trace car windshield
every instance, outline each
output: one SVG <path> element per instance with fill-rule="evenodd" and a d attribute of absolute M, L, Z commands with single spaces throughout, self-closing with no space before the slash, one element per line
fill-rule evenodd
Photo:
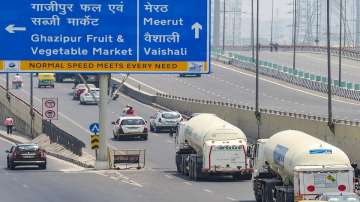
<path fill-rule="evenodd" d="M 329 196 L 328 199 L 329 202 L 359 202 L 359 198 L 355 196 Z"/>
<path fill-rule="evenodd" d="M 176 119 L 180 118 L 180 114 L 176 113 L 163 113 L 162 116 L 162 118 L 169 119 Z"/>
<path fill-rule="evenodd" d="M 124 119 L 126 120 L 122 120 L 121 125 L 145 125 L 145 124 L 144 120 L 140 119 Z"/>
<path fill-rule="evenodd" d="M 20 145 L 17 147 L 18 151 L 36 151 L 40 148 L 36 145 Z"/>

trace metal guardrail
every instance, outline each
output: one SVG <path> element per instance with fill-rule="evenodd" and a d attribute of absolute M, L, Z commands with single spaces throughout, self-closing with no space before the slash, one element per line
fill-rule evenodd
<path fill-rule="evenodd" d="M 249 111 L 255 111 L 255 108 L 250 106 L 233 103 L 212 100 L 196 99 L 187 97 L 183 97 L 166 94 L 160 93 L 155 94 L 159 97 L 160 97 L 173 100 L 177 100 L 191 103 L 195 103 L 211 105 L 226 107 L 228 107 Z M 273 114 L 275 115 L 291 117 L 301 119 L 312 120 L 317 121 L 328 122 L 328 118 L 311 115 L 289 112 L 274 110 L 270 109 L 260 108 L 260 112 L 266 114 Z M 333 119 L 334 123 L 354 126 L 360 127 L 360 122 L 358 121 L 354 121 L 337 119 Z M 190 115 L 194 113 L 195 112 L 189 111 L 181 111 L 181 113 L 185 114 L 190 116 Z"/>
<path fill-rule="evenodd" d="M 297 51 L 307 52 L 322 53 L 326 53 L 327 51 L 327 47 L 323 46 L 300 45 L 299 45 L 297 46 L 296 47 Z M 353 48 L 345 47 L 343 48 L 342 49 L 342 55 L 347 58 L 350 59 L 356 60 L 360 60 L 360 50 Z M 252 50 L 252 46 L 225 46 L 225 50 L 233 50 L 250 51 Z M 293 50 L 293 46 L 289 45 L 279 45 L 278 48 L 279 51 L 291 51 Z M 338 55 L 339 53 L 339 48 L 333 47 L 330 50 L 332 55 Z M 261 45 L 259 50 L 270 50 L 271 45 Z M 215 49 L 219 49 L 223 47 L 221 47 L 212 47 Z"/>
<path fill-rule="evenodd" d="M 49 136 L 51 143 L 55 142 L 63 146 L 67 149 L 71 151 L 75 154 L 81 156 L 82 154 L 82 150 L 85 146 L 85 144 L 84 143 L 68 133 L 46 120 L 43 120 L 43 132 Z"/>
<path fill-rule="evenodd" d="M 279 80 L 285 81 L 292 84 L 307 88 L 311 90 L 318 91 L 318 92 L 327 93 L 327 82 L 325 77 L 325 80 L 322 77 L 313 79 L 309 78 L 304 78 L 298 75 L 295 76 L 294 73 L 289 73 L 283 70 L 281 71 L 275 68 L 271 69 L 263 65 L 261 65 L 259 69 L 259 73 Z M 254 64 L 250 61 L 242 61 L 237 59 L 233 57 L 226 56 L 219 54 L 214 54 L 212 58 L 213 60 L 225 63 L 226 64 L 232 65 L 239 68 L 253 72 L 255 72 L 256 68 Z M 332 88 L 333 94 L 338 96 L 343 97 L 354 100 L 360 101 L 360 91 L 358 90 L 348 89 L 333 85 Z"/>

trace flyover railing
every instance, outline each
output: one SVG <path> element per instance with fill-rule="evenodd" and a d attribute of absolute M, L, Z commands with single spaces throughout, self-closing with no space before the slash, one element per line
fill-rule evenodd
<path fill-rule="evenodd" d="M 281 65 L 275 64 L 267 61 L 259 60 L 259 68 L 260 74 L 272 77 L 279 80 L 285 81 L 289 83 L 303 87 L 320 92 L 327 93 L 327 87 L 328 81 L 327 77 L 322 76 L 318 75 L 299 69 L 295 69 Z M 254 63 L 251 57 L 244 56 L 239 54 L 229 53 L 228 54 L 224 53 L 220 50 L 215 49 L 212 53 L 212 59 L 221 62 L 235 66 L 239 68 L 245 69 L 249 71 L 255 72 L 256 68 Z M 360 101 L 360 83 L 345 82 L 345 81 L 340 82 L 337 80 L 331 80 L 333 94 L 339 96 L 351 99 Z"/>
<path fill-rule="evenodd" d="M 43 120 L 43 132 L 47 134 L 49 137 L 51 143 L 57 143 L 63 146 L 68 150 L 72 151 L 75 154 L 81 156 L 82 154 L 82 150 L 85 146 L 85 144 L 81 141 L 75 137 L 56 126 L 50 122 L 46 120 Z"/>
<path fill-rule="evenodd" d="M 296 45 L 296 50 L 301 52 L 322 53 L 326 53 L 327 51 L 327 47 L 323 46 L 322 46 L 301 45 L 297 46 Z M 356 48 L 350 47 L 345 47 L 343 48 L 342 49 L 342 56 L 349 59 L 356 60 L 360 60 L 360 50 Z M 225 50 L 230 51 L 250 51 L 252 50 L 252 46 L 224 46 Z M 278 50 L 281 51 L 291 51 L 293 50 L 293 46 L 289 45 L 278 45 Z M 339 55 L 339 48 L 335 47 L 331 47 L 330 50 L 332 55 Z M 269 45 L 261 45 L 259 50 L 270 50 L 271 46 Z M 221 47 L 213 47 L 213 49 L 218 49 Z"/>

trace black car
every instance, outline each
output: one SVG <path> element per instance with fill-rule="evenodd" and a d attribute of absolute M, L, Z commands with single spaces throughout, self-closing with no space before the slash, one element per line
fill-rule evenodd
<path fill-rule="evenodd" d="M 46 157 L 45 151 L 39 148 L 40 147 L 36 144 L 19 144 L 12 146 L 11 149 L 6 151 L 8 153 L 7 158 L 7 168 L 12 170 L 13 169 L 17 166 L 37 165 L 38 167 L 42 169 L 46 169 L 47 162 Z"/>

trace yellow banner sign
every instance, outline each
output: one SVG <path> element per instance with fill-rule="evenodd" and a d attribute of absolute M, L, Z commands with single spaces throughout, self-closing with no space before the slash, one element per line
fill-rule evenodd
<path fill-rule="evenodd" d="M 2 71 L 11 72 L 125 72 L 129 73 L 134 72 L 138 73 L 141 72 L 148 73 L 146 72 L 159 73 L 183 72 L 196 73 L 208 73 L 209 70 L 207 62 L 155 62 L 151 61 L 147 62 L 118 61 L 112 61 L 16 61 L 7 65 L 1 62 L 0 66 Z"/>
<path fill-rule="evenodd" d="M 4 61 L 1 61 L 0 59 L 0 71 L 3 71 L 4 69 Z"/>

